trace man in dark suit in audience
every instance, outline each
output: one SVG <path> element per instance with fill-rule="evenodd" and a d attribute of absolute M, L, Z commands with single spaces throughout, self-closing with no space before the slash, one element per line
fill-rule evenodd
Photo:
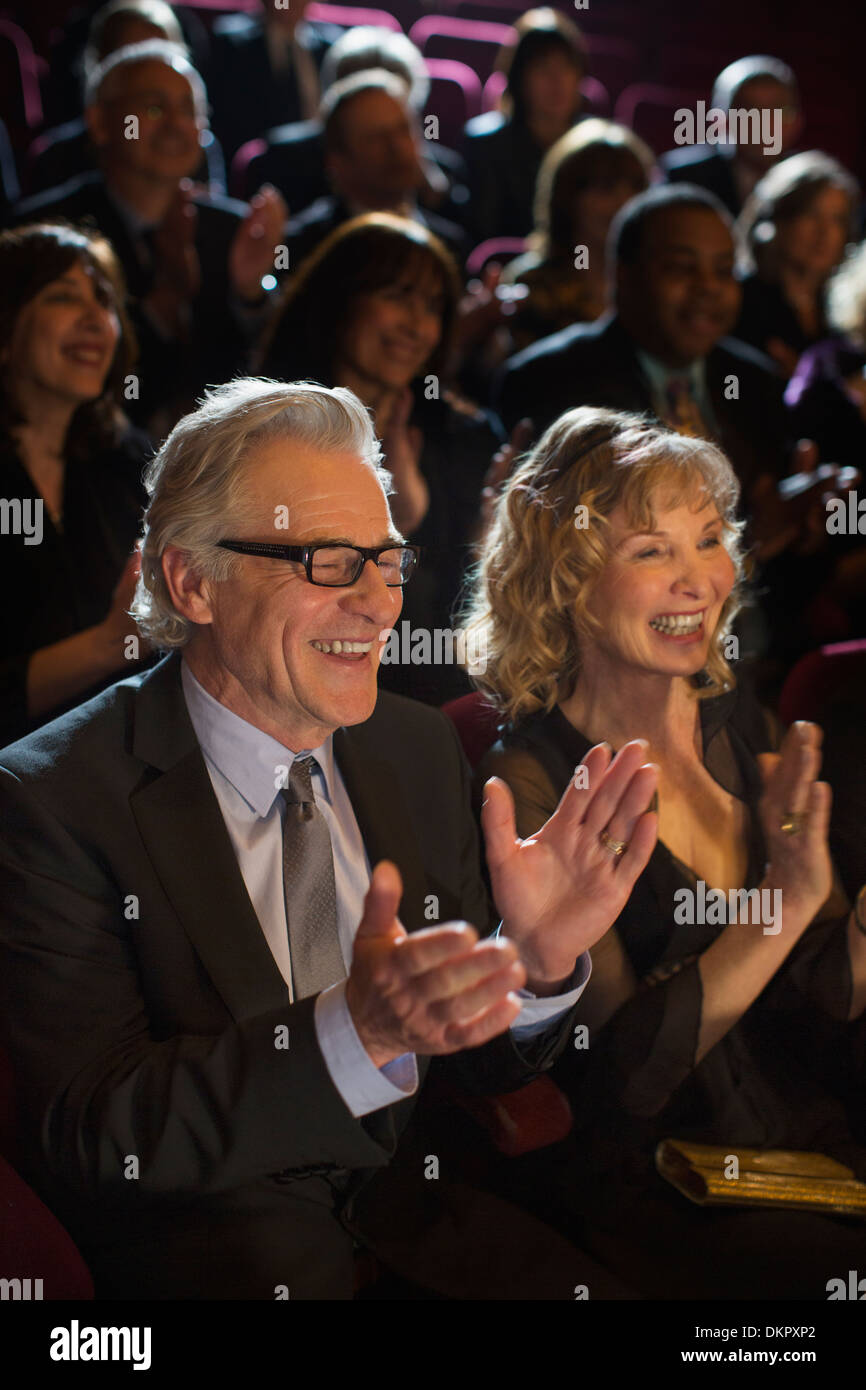
<path fill-rule="evenodd" d="M 320 97 L 319 70 L 328 48 L 343 32 L 338 26 L 304 19 L 307 0 L 293 0 L 284 7 L 277 7 L 269 0 L 261 14 L 239 13 L 220 16 L 213 25 L 208 83 L 213 109 L 213 126 L 228 161 L 242 144 L 283 123 L 315 117 Z"/>
<path fill-rule="evenodd" d="M 421 159 L 421 144 L 415 114 L 410 106 L 404 81 L 384 69 L 358 72 L 331 85 L 322 103 L 325 170 L 333 191 L 290 220 L 286 234 L 291 272 L 297 269 L 301 262 L 328 234 L 349 218 L 370 211 L 389 211 L 417 220 L 439 236 L 461 262 L 466 248 L 465 235 L 460 227 L 419 204 L 418 195 L 425 182 Z"/>
<path fill-rule="evenodd" d="M 266 149 L 247 164 L 248 188 L 267 182 L 279 189 L 295 215 L 329 192 L 325 167 L 324 124 L 317 118 L 286 124 L 267 132 Z M 405 34 L 367 24 L 345 31 L 327 52 L 320 74 L 323 93 L 338 80 L 357 72 L 385 69 L 405 81 L 411 106 L 417 120 L 423 120 L 431 85 L 423 55 Z M 461 225 L 467 214 L 468 174 L 463 157 L 436 139 L 428 138 L 428 127 L 425 123 L 424 138 L 418 145 L 423 181 L 416 195 L 421 206 Z"/>
<path fill-rule="evenodd" d="M 787 471 L 786 422 L 780 383 L 768 358 L 728 336 L 738 316 L 741 294 L 734 272 L 735 250 L 730 216 L 712 195 L 696 187 L 662 185 L 640 195 L 626 204 L 611 228 L 609 252 L 614 312 L 591 324 L 575 326 L 542 340 L 508 360 L 498 383 L 496 403 L 509 428 L 525 417 L 532 419 L 537 435 L 565 410 L 582 404 L 651 413 L 677 430 L 716 439 L 732 459 L 746 496 Z"/>
<path fill-rule="evenodd" d="M 797 80 L 791 68 L 779 59 L 765 56 L 748 56 L 728 65 L 715 81 L 710 108 L 727 112 L 731 109 L 781 111 L 780 147 L 774 154 L 765 154 L 763 143 L 702 143 L 680 146 L 661 156 L 660 164 L 669 182 L 684 182 L 703 187 L 717 196 L 734 217 L 738 216 L 746 199 L 771 164 L 791 153 L 802 127 Z"/>
<path fill-rule="evenodd" d="M 655 843 L 655 818 L 645 813 L 656 782 L 642 742 L 593 749 L 554 816 L 530 841 L 516 839 L 513 801 L 503 782 L 490 781 L 482 819 L 496 914 L 482 884 L 467 766 L 451 723 L 437 711 L 376 690 L 378 661 L 415 559 L 392 524 L 370 417 L 350 391 L 240 380 L 218 389 L 166 441 L 152 468 L 136 615 L 153 642 L 173 653 L 145 675 L 131 677 L 1 754 L 0 786 L 4 833 L 0 854 L 0 1022 L 18 1082 L 23 1172 L 76 1237 L 94 1274 L 97 1297 L 250 1299 L 352 1297 L 353 1233 L 376 1243 L 375 1212 L 388 1224 L 387 1167 L 431 1056 L 448 1057 L 453 1078 L 475 1091 L 513 1089 L 546 1069 L 567 1041 L 588 968 L 587 951 L 618 916 Z M 375 1172 L 386 1188 L 367 1229 L 352 1212 Z M 564 1271 L 565 1297 L 580 1278 L 578 1264 Z M 412 1173 L 409 1192 L 427 1187 L 421 1170 Z M 430 1253 L 419 1239 L 418 1271 Z"/>
<path fill-rule="evenodd" d="M 184 50 L 165 41 L 151 40 L 114 51 L 90 76 L 86 112 L 91 139 L 99 154 L 100 169 L 18 204 L 17 222 L 60 218 L 91 223 L 111 240 L 126 275 L 140 350 L 138 393 L 128 396 L 129 414 L 156 432 L 173 422 L 210 381 L 226 379 L 243 365 L 250 339 L 267 309 L 267 292 L 261 281 L 275 269 L 275 246 L 281 244 L 287 209 L 274 189 L 260 191 L 249 206 L 189 186 L 189 178 L 201 159 L 200 135 L 206 127 L 206 93 Z"/>

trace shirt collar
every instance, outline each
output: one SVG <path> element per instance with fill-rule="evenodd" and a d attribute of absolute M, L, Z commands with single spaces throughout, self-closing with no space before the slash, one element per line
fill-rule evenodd
<path fill-rule="evenodd" d="M 672 367 L 638 348 L 636 351 L 639 363 L 653 390 L 663 396 L 671 379 L 688 378 L 694 396 L 699 399 L 705 391 L 705 358 L 694 359 L 687 367 Z"/>
<path fill-rule="evenodd" d="M 182 686 L 188 712 L 202 752 L 261 818 L 268 815 L 281 788 L 286 785 L 286 774 L 279 771 L 290 766 L 295 758 L 310 755 L 316 758 L 321 774 L 319 785 L 330 804 L 335 775 L 332 735 L 317 748 L 294 752 L 223 705 L 206 691 L 183 660 L 181 667 Z"/>

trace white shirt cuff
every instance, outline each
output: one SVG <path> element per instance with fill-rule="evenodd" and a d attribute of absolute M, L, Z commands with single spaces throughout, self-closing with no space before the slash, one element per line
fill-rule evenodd
<path fill-rule="evenodd" d="M 589 952 L 584 952 L 577 960 L 568 991 L 560 995 L 539 997 L 526 990 L 517 991 L 523 1003 L 521 1011 L 511 1026 L 511 1031 L 517 1041 L 532 1037 L 544 1031 L 571 1009 L 580 997 L 591 975 L 591 960 Z"/>
<path fill-rule="evenodd" d="M 360 1040 L 353 1023 L 346 1000 L 346 980 L 323 991 L 316 1000 L 314 1017 L 317 1039 L 332 1081 L 354 1117 L 358 1118 L 404 1099 L 416 1092 L 419 1080 L 415 1054 L 405 1054 L 378 1069 L 373 1063 Z"/>

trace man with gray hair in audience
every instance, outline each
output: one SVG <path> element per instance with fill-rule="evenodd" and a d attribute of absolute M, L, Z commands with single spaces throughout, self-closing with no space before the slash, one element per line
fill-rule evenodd
<path fill-rule="evenodd" d="M 393 526 L 378 446 L 366 410 L 349 390 L 244 379 L 216 389 L 173 430 L 151 465 L 136 614 L 142 632 L 169 655 L 0 754 L 0 1017 L 19 1088 L 23 1173 L 83 1247 L 100 1298 L 351 1298 L 356 1200 L 378 1169 L 388 1225 L 387 1167 L 432 1056 L 443 1057 L 458 1084 L 479 1091 L 516 1088 L 548 1067 L 571 1035 L 574 1006 L 589 974 L 588 949 L 617 918 L 655 843 L 655 817 L 646 811 L 656 784 L 643 741 L 592 750 L 554 815 L 531 841 L 516 838 L 513 801 L 503 782 L 489 781 L 482 820 L 496 913 L 483 887 L 466 763 L 451 723 L 437 711 L 377 691 L 377 664 L 418 557 Z M 574 1264 L 562 1284 L 567 1297 L 585 1265 Z M 411 1276 L 424 1283 L 422 1241 Z"/>

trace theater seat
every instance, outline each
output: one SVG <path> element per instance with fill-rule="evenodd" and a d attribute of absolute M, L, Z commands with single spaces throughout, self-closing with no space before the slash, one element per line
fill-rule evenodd
<path fill-rule="evenodd" d="M 497 739 L 500 715 L 487 701 L 482 692 L 473 692 L 443 704 L 442 710 L 454 723 L 469 764 L 474 769 L 485 753 Z"/>
<path fill-rule="evenodd" d="M 784 683 L 779 702 L 779 714 L 784 724 L 788 725 L 799 719 L 821 722 L 830 702 L 844 684 L 861 676 L 866 682 L 866 638 L 827 645 L 805 655 L 796 663 Z"/>
<path fill-rule="evenodd" d="M 396 32 L 402 32 L 402 27 L 398 19 L 390 12 L 380 9 L 313 2 L 309 4 L 304 13 L 305 19 L 336 25 L 347 29 L 359 26 L 368 26 L 383 27 Z"/>
<path fill-rule="evenodd" d="M 657 84 L 639 82 L 631 85 L 620 94 L 615 105 L 615 120 L 628 127 L 647 143 L 656 154 L 664 153 L 675 144 L 676 112 L 681 109 L 696 110 L 697 102 L 706 96 L 700 90 L 661 86 Z"/>
<path fill-rule="evenodd" d="M 472 68 L 460 61 L 449 59 L 428 59 L 427 69 L 430 80 L 430 93 L 425 114 L 432 114 L 437 117 L 439 124 L 437 139 L 450 148 L 456 148 L 461 144 L 465 123 L 481 113 L 481 102 L 482 92 L 480 80 Z"/>
<path fill-rule="evenodd" d="M 29 1292 L 24 1282 L 16 1295 L 26 1302 L 28 1291 L 30 1300 L 93 1300 L 94 1294 L 92 1278 L 82 1257 L 70 1235 L 13 1167 L 15 1125 L 14 1085 L 11 1065 L 6 1051 L 0 1048 L 0 1279 L 30 1281 Z M 41 1279 L 41 1288 L 32 1282 Z"/>

